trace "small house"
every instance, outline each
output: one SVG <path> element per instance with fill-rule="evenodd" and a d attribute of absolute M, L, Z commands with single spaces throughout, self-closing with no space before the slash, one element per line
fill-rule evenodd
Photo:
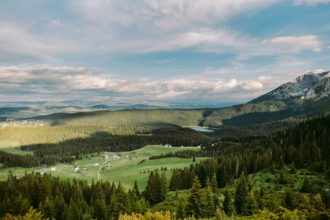
<path fill-rule="evenodd" d="M 109 159 L 109 156 L 107 154 L 103 154 L 102 156 L 101 154 L 101 160 L 105 160 L 104 161 Z"/>
<path fill-rule="evenodd" d="M 121 159 L 119 158 L 121 157 L 116 154 L 114 154 L 112 158 L 115 159 Z"/>

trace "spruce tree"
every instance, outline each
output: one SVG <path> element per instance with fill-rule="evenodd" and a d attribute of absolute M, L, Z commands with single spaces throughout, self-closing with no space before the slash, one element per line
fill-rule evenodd
<path fill-rule="evenodd" d="M 160 188 L 161 186 L 159 198 L 160 201 L 164 201 L 165 200 L 168 189 L 167 181 L 166 177 L 165 172 L 163 172 L 160 178 Z"/>
<path fill-rule="evenodd" d="M 182 199 L 179 199 L 179 200 L 177 208 L 176 217 L 178 219 L 182 219 L 186 216 L 186 212 L 184 202 L 183 204 Z"/>
<path fill-rule="evenodd" d="M 154 191 L 155 186 L 154 182 L 155 184 L 155 179 L 153 171 L 151 171 L 149 175 L 147 185 L 145 189 L 144 196 L 145 194 L 145 199 L 151 203 L 153 204 L 155 201 Z"/>
<path fill-rule="evenodd" d="M 97 219 L 98 220 L 106 220 L 108 219 L 107 210 L 104 200 L 98 199 L 97 198 L 93 205 L 93 217 Z"/>
<path fill-rule="evenodd" d="M 209 178 L 207 178 L 206 189 L 205 196 L 205 209 L 204 207 L 205 213 L 203 213 L 203 216 L 205 216 L 209 217 L 213 215 L 215 211 L 215 199 L 214 195 Z"/>
<path fill-rule="evenodd" d="M 149 176 L 147 184 L 145 191 L 145 196 L 146 200 L 150 202 L 150 204 L 155 204 L 161 202 L 165 199 L 167 191 L 167 183 L 165 173 L 164 173 L 160 176 L 158 172 L 153 173 L 153 171 L 152 171 Z"/>
<path fill-rule="evenodd" d="M 237 186 L 236 185 L 235 200 L 235 205 L 237 213 L 241 214 L 242 212 L 243 207 L 245 207 L 246 206 L 249 189 L 248 182 L 248 178 L 246 175 L 242 174 L 239 180 L 239 182 Z"/>
<path fill-rule="evenodd" d="M 211 185 L 213 192 L 217 192 L 218 190 L 218 185 L 216 175 L 214 174 L 211 179 Z"/>
<path fill-rule="evenodd" d="M 193 215 L 196 217 L 203 217 L 204 212 L 205 196 L 201 188 L 202 187 L 200 182 L 197 176 L 195 176 L 192 186 L 190 190 L 190 196 L 188 200 L 189 201 L 189 205 L 188 210 L 189 210 L 189 214 Z"/>
<path fill-rule="evenodd" d="M 224 211 L 225 211 L 227 215 L 232 216 L 230 215 L 234 215 L 236 214 L 235 201 L 233 195 L 233 193 L 229 190 L 225 190 L 224 195 L 225 197 L 223 205 Z"/>
<path fill-rule="evenodd" d="M 133 191 L 137 199 L 140 199 L 141 197 L 141 196 L 138 186 L 137 182 L 135 179 L 134 184 Z"/>
<path fill-rule="evenodd" d="M 247 196 L 246 202 L 243 205 L 241 209 L 242 213 L 242 214 L 247 215 L 251 215 L 255 213 L 257 211 L 258 207 L 257 202 L 255 198 L 254 193 L 251 191 L 250 191 Z"/>

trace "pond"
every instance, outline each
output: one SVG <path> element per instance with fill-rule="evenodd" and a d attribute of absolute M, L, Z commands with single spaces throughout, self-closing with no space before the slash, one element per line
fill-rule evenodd
<path fill-rule="evenodd" d="M 214 128 L 208 127 L 199 126 L 195 126 L 193 127 L 189 127 L 190 129 L 201 132 L 213 132 L 216 130 Z"/>

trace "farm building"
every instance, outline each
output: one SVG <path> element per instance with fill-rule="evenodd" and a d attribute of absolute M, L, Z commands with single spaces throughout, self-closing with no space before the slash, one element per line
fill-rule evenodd
<path fill-rule="evenodd" d="M 101 160 L 108 160 L 109 158 L 109 156 L 105 154 L 104 154 L 102 155 L 101 156 Z"/>
<path fill-rule="evenodd" d="M 114 154 L 112 158 L 115 159 L 121 159 L 119 158 L 121 157 L 116 154 Z"/>

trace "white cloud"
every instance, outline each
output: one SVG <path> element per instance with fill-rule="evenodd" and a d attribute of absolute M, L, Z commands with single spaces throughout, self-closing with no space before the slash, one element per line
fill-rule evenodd
<path fill-rule="evenodd" d="M 53 98 L 61 96 L 64 100 L 73 96 L 85 99 L 81 95 L 89 92 L 89 98 L 96 98 L 100 96 L 107 96 L 115 93 L 117 97 L 125 97 L 129 96 L 132 100 L 136 99 L 153 100 L 174 100 L 182 98 L 193 99 L 197 100 L 206 95 L 208 100 L 216 99 L 220 97 L 225 97 L 230 100 L 230 94 L 234 93 L 238 94 L 259 91 L 264 89 L 263 83 L 265 78 L 260 78 L 249 80 L 239 80 L 234 78 L 229 80 L 215 79 L 196 75 L 194 78 L 178 78 L 174 79 L 158 80 L 147 78 L 135 78 L 125 79 L 103 74 L 81 67 L 75 67 L 39 65 L 40 66 L 0 66 L 0 85 L 6 85 L 0 89 L 1 93 L 5 95 L 10 91 L 14 90 L 18 100 L 22 94 L 28 94 L 40 96 L 53 94 Z"/>
<path fill-rule="evenodd" d="M 225 0 L 221 1 L 207 0 L 166 0 L 152 1 L 146 0 L 136 1 L 122 0 L 124 1 L 106 0 L 90 0 L 84 1 L 76 0 L 73 7 L 77 8 L 88 19 L 99 24 L 116 24 L 128 26 L 134 25 L 141 26 L 148 24 L 163 30 L 171 30 L 193 25 L 197 25 L 216 24 L 220 21 L 224 21 L 242 12 L 254 10 L 268 6 L 278 1 L 279 0 L 270 0 L 266 1 L 260 0 Z"/>
<path fill-rule="evenodd" d="M 49 24 L 51 27 L 59 27 L 63 26 L 63 24 L 61 20 L 59 19 L 54 19 L 50 21 Z"/>
<path fill-rule="evenodd" d="M 330 3 L 330 0 L 294 0 L 294 5 L 304 5 L 315 6 L 319 4 L 325 4 Z"/>
<path fill-rule="evenodd" d="M 49 47 L 43 40 L 37 37 L 32 34 L 27 30 L 19 25 L 8 22 L 4 22 L 0 20 L 0 53 L 9 53 L 11 52 L 24 54 L 43 55 L 45 51 L 48 51 Z"/>
<path fill-rule="evenodd" d="M 263 84 L 260 82 L 255 80 L 252 80 L 248 81 L 242 84 L 242 88 L 245 90 L 259 90 L 263 88 Z"/>
<path fill-rule="evenodd" d="M 265 44 L 269 43 L 279 47 L 281 50 L 294 53 L 298 53 L 305 50 L 311 50 L 315 52 L 320 52 L 321 50 L 321 44 L 319 39 L 318 36 L 312 35 L 307 35 L 303 36 L 281 36 L 273 38 L 269 40 L 264 41 Z"/>
<path fill-rule="evenodd" d="M 225 27 L 224 23 L 236 15 L 255 11 L 271 5 L 280 0 L 238 0 L 234 1 L 230 0 L 221 1 L 207 0 L 182 0 L 178 1 L 174 0 L 149 1 L 145 0 L 135 1 L 125 0 L 121 1 L 113 0 L 76 0 L 69 4 L 77 17 L 77 20 L 66 21 L 59 19 L 50 20 L 47 25 L 40 23 L 41 31 L 32 30 L 29 25 L 22 26 L 24 22 L 20 24 L 13 22 L 0 22 L 0 52 L 32 55 L 42 59 L 46 57 L 60 57 L 64 55 L 98 55 L 123 53 L 130 54 L 175 50 L 185 48 L 194 48 L 198 50 L 220 52 L 228 50 L 236 52 L 242 50 L 246 47 L 244 42 L 251 40 L 245 37 L 241 37 L 242 33 L 237 33 Z"/>

